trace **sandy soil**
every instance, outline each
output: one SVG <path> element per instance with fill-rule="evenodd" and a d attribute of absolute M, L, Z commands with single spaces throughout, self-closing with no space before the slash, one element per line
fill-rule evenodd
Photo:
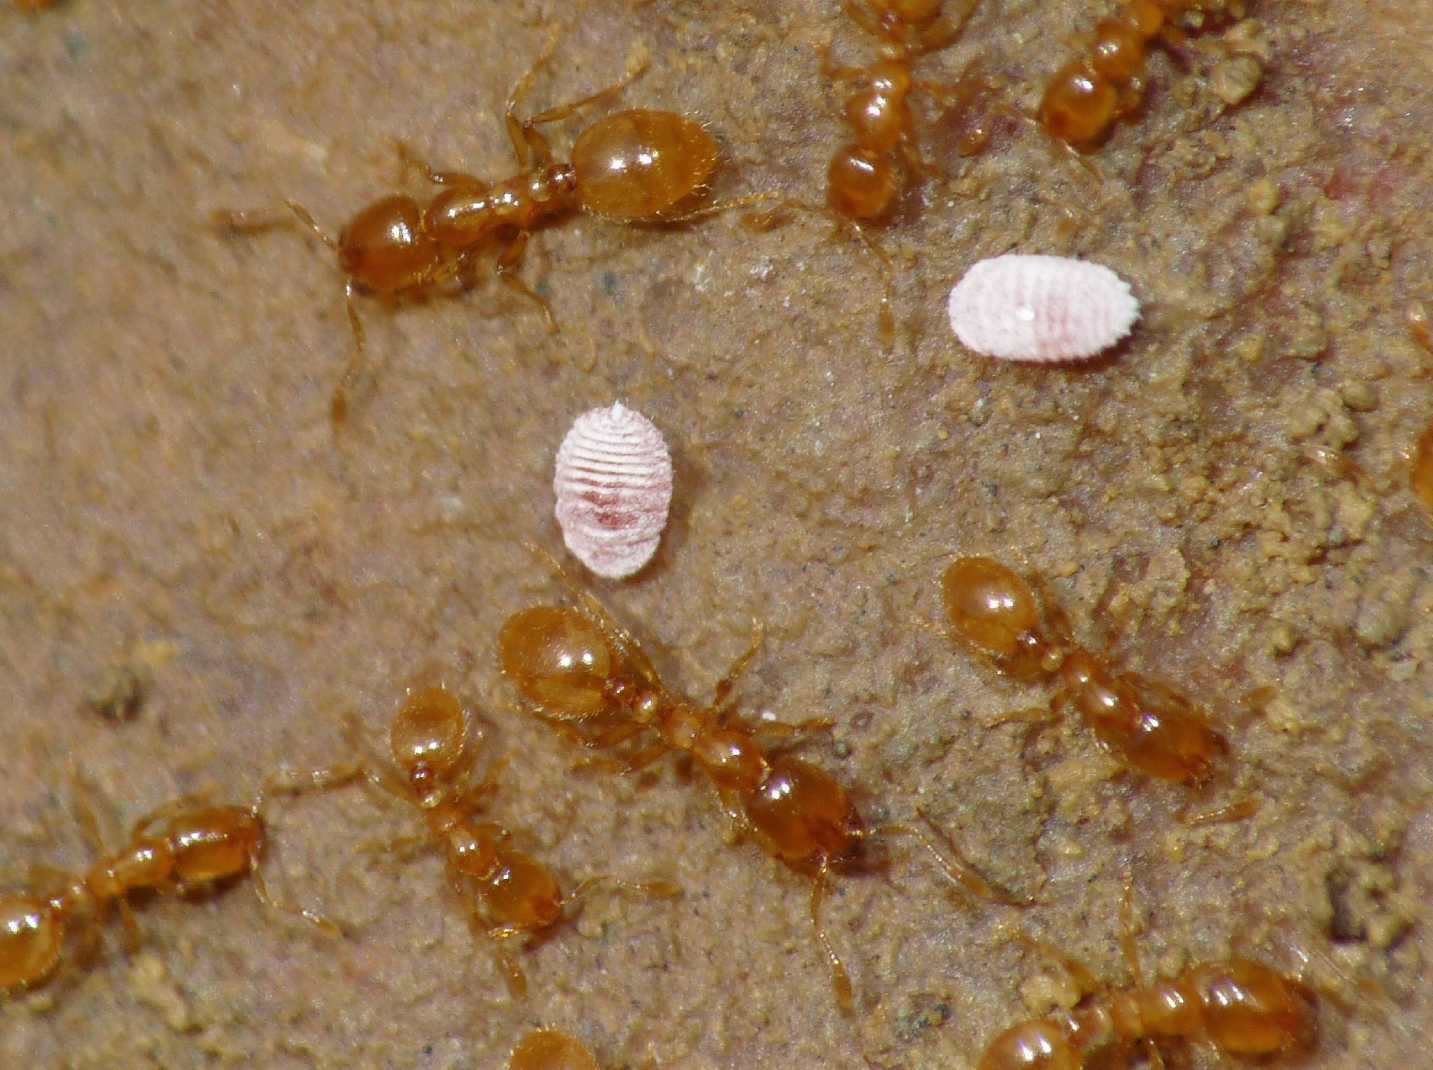
<path fill-rule="evenodd" d="M 699 116 L 724 144 L 717 196 L 777 189 L 817 202 L 843 127 L 815 49 L 862 62 L 872 45 L 830 2 L 310 4 L 67 0 L 38 15 L 0 7 L 0 350 L 0 616 L 3 863 L 83 867 L 93 855 L 74 816 L 76 767 L 120 823 L 187 791 L 245 800 L 268 774 L 347 757 L 339 718 L 354 711 L 379 739 L 407 679 L 434 662 L 480 714 L 488 753 L 514 759 L 493 812 L 570 883 L 596 872 L 675 879 L 686 895 L 671 904 L 600 897 L 524 959 L 533 993 L 515 1002 L 444 881 L 438 858 L 365 860 L 359 844 L 412 831 L 411 815 L 354 792 L 305 799 L 275 811 L 270 878 L 285 895 L 341 917 L 352 935 L 329 942 L 277 921 L 240 885 L 209 898 L 140 903 L 143 944 L 127 952 L 118 924 L 90 967 L 0 1005 L 0 1063 L 39 1067 L 489 1067 L 539 1022 L 583 1035 L 608 1067 L 969 1068 L 995 1031 L 1074 993 L 1058 967 L 1009 936 L 1019 922 L 1120 983 L 1120 880 L 1134 872 L 1146 965 L 1165 972 L 1239 948 L 1306 977 L 1322 993 L 1313 1069 L 1415 1066 L 1431 1040 L 1432 781 L 1433 529 L 1407 490 L 1407 453 L 1430 418 L 1429 362 L 1404 325 L 1410 302 L 1433 302 L 1428 204 L 1433 36 L 1416 0 L 1250 0 L 1252 20 L 1151 59 L 1148 110 L 1095 157 L 1097 179 L 1026 124 L 1003 120 L 983 156 L 954 155 L 963 117 L 924 107 L 924 144 L 941 169 L 879 237 L 898 264 L 896 344 L 881 347 L 871 260 L 812 220 L 754 235 L 732 214 L 672 232 L 575 219 L 537 236 L 522 274 L 553 303 L 561 334 L 501 285 L 394 310 L 362 302 L 375 369 L 343 435 L 330 431 L 328 397 L 349 353 L 340 282 L 327 252 L 293 231 L 226 237 L 205 222 L 213 210 L 302 201 L 328 229 L 402 180 L 389 140 L 401 136 L 435 164 L 503 177 L 514 168 L 498 109 L 557 19 L 568 29 L 531 105 L 540 108 L 612 79 L 641 47 L 652 67 L 625 100 Z M 840 1016 L 806 923 L 807 884 L 748 845 L 733 844 L 704 784 L 667 766 L 640 784 L 572 770 L 572 748 L 515 711 L 492 642 L 507 614 L 559 593 L 520 541 L 558 547 L 548 483 L 554 448 L 576 412 L 620 398 L 656 418 L 678 457 L 675 516 L 655 564 L 633 582 L 597 587 L 678 688 L 705 695 L 761 616 L 770 641 L 742 687 L 750 709 L 837 722 L 806 751 L 851 784 L 872 821 L 927 814 L 989 875 L 1040 900 L 1028 913 L 967 903 L 899 842 L 885 871 L 840 881 L 828 922 L 857 984 L 857 1013 Z M 943 558 L 981 551 L 1046 575 L 1081 635 L 1205 703 L 1236 743 L 1235 759 L 1196 806 L 1256 794 L 1264 804 L 1251 821 L 1190 830 L 1173 820 L 1187 794 L 1125 776 L 1073 719 L 1021 747 L 1022 728 L 986 722 L 1048 698 L 989 673 L 934 630 Z M 1127 346 L 1086 368 L 1001 367 L 961 351 L 944 323 L 943 296 L 972 261 L 1011 249 L 1094 257 L 1133 281 L 1147 314 Z M 922 62 L 925 76 L 951 82 L 975 60 L 1022 109 L 1108 5 L 988 0 L 957 45 Z M 553 130 L 563 150 L 581 121 Z"/>

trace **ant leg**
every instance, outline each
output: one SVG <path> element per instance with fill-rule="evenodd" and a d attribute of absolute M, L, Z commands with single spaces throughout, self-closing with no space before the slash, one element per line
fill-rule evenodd
<path fill-rule="evenodd" d="M 911 132 L 903 135 L 899 143 L 899 150 L 907 166 L 915 175 L 928 180 L 942 180 L 948 177 L 946 172 L 939 166 L 927 160 L 921 151 L 918 140 Z"/>
<path fill-rule="evenodd" d="M 416 155 L 407 143 L 399 139 L 394 139 L 393 143 L 401 164 L 405 171 L 410 169 L 418 171 L 432 184 L 465 189 L 473 189 L 480 192 L 489 188 L 490 184 L 475 176 L 461 172 L 436 171 L 424 160 Z"/>
<path fill-rule="evenodd" d="M 1053 960 L 1069 973 L 1083 997 L 1100 990 L 1103 986 L 1092 970 L 1079 960 L 1067 954 L 1048 942 L 1032 936 L 1021 928 L 1013 929 L 1014 937 L 1031 949 Z"/>
<path fill-rule="evenodd" d="M 752 623 L 751 639 L 747 650 L 736 659 L 715 686 L 712 707 L 712 712 L 719 717 L 722 715 L 735 686 L 761 648 L 764 642 L 765 628 L 764 622 L 758 618 L 753 618 Z"/>
<path fill-rule="evenodd" d="M 565 119 L 585 107 L 602 101 L 620 92 L 646 70 L 650 59 L 644 50 L 629 62 L 628 68 L 622 76 L 607 86 L 569 102 L 548 109 L 522 120 L 518 120 L 515 113 L 517 102 L 530 86 L 532 78 L 539 65 L 551 57 L 550 46 L 514 89 L 505 109 L 505 123 L 520 166 L 526 170 L 531 159 L 544 166 L 552 162 L 552 153 L 545 137 L 537 130 L 537 126 Z M 549 45 L 555 45 L 555 36 Z"/>
<path fill-rule="evenodd" d="M 1224 823 L 1233 823 L 1248 819 L 1260 809 L 1260 800 L 1253 798 L 1246 798 L 1236 802 L 1227 804 L 1208 811 L 1192 814 L 1188 813 L 1188 803 L 1182 805 L 1175 813 L 1176 820 L 1187 827 L 1196 827 Z"/>
<path fill-rule="evenodd" d="M 743 196 L 702 206 L 680 214 L 663 216 L 653 221 L 663 225 L 675 225 L 709 217 L 726 211 L 748 207 L 759 204 L 767 204 L 775 200 L 783 200 L 780 194 L 772 192 L 762 192 Z"/>
<path fill-rule="evenodd" d="M 525 135 L 524 124 L 516 118 L 516 110 L 522 98 L 529 92 L 539 70 L 551 59 L 561 34 L 561 28 L 555 27 L 529 67 L 513 86 L 505 105 L 504 120 L 520 170 L 527 171 L 530 165 L 532 145 Z"/>
<path fill-rule="evenodd" d="M 130 831 L 130 838 L 134 839 L 149 833 L 157 823 L 195 808 L 210 805 L 213 795 L 212 789 L 198 792 L 186 794 L 146 813 L 134 822 Z"/>
<path fill-rule="evenodd" d="M 869 9 L 856 3 L 855 0 L 844 0 L 843 8 L 847 16 L 864 31 L 888 41 L 894 41 L 892 34 L 874 15 Z"/>
<path fill-rule="evenodd" d="M 270 777 L 261 786 L 250 806 L 250 811 L 266 830 L 269 824 L 266 813 L 271 796 L 278 795 L 289 797 L 315 792 L 325 792 L 345 786 L 365 776 L 363 767 L 350 763 L 313 769 L 301 774 L 283 774 Z M 334 937 L 344 935 L 341 925 L 312 908 L 294 905 L 281 900 L 271 890 L 264 872 L 263 841 L 250 854 L 249 863 L 256 896 L 265 907 L 276 912 L 300 918 L 328 936 Z"/>
<path fill-rule="evenodd" d="M 1144 988 L 1145 984 L 1136 938 L 1136 928 L 1134 916 L 1134 880 L 1132 870 L 1127 868 L 1124 875 L 1120 908 L 1121 936 L 1121 951 L 1136 987 Z"/>
<path fill-rule="evenodd" d="M 967 23 L 979 6 L 981 0 L 961 0 L 958 11 L 947 11 L 920 30 L 915 44 L 911 51 L 914 58 L 947 48 L 957 40 L 963 32 Z"/>
<path fill-rule="evenodd" d="M 810 718 L 794 724 L 775 720 L 763 720 L 751 722 L 736 717 L 736 722 L 755 736 L 765 736 L 776 742 L 799 741 L 802 736 L 831 731 L 835 726 L 836 721 L 826 718 Z"/>
<path fill-rule="evenodd" d="M 511 763 L 511 757 L 504 755 L 493 761 L 480 782 L 464 790 L 459 797 L 461 805 L 477 808 L 489 797 L 496 794 L 501 777 Z"/>
<path fill-rule="evenodd" d="M 310 212 L 299 203 L 291 199 L 286 199 L 285 204 L 302 225 L 306 229 L 325 245 L 336 253 L 338 249 L 338 242 L 319 226 Z"/>
<path fill-rule="evenodd" d="M 633 776 L 668 754 L 671 749 L 664 741 L 649 745 L 622 761 L 602 755 L 588 756 L 574 765 L 574 769 L 599 768 L 611 773 L 622 776 Z M 638 731 L 643 730 L 643 726 L 631 726 Z"/>
<path fill-rule="evenodd" d="M 411 800 L 411 794 L 407 785 L 390 771 L 389 767 L 373 750 L 363 735 L 363 726 L 351 711 L 343 719 L 343 732 L 345 741 L 352 750 L 359 755 L 357 767 L 365 779 L 365 783 L 379 790 L 385 798 L 395 799 L 405 804 Z"/>
<path fill-rule="evenodd" d="M 831 41 L 817 48 L 821 63 L 820 69 L 822 76 L 832 81 L 837 81 L 845 83 L 860 82 L 869 78 L 869 71 L 865 68 L 841 66 L 834 64 L 831 57 Z"/>
<path fill-rule="evenodd" d="M 366 335 L 358 313 L 355 300 L 356 292 L 352 281 L 346 281 L 345 286 L 346 313 L 353 341 L 353 347 L 348 361 L 335 386 L 330 402 L 330 422 L 336 430 L 346 422 L 349 408 L 349 397 L 351 390 L 362 374 L 366 360 Z"/>
<path fill-rule="evenodd" d="M 1031 896 L 1017 897 L 990 882 L 972 867 L 956 856 L 951 858 L 937 846 L 931 837 L 917 827 L 897 823 L 887 825 L 865 832 L 864 836 L 879 835 L 902 835 L 914 838 L 932 858 L 945 876 L 953 883 L 986 900 L 1010 906 L 1023 907 L 1032 905 L 1036 900 Z M 932 821 L 924 812 L 918 809 L 920 816 L 927 822 Z"/>
<path fill-rule="evenodd" d="M 814 878 L 810 900 L 810 912 L 813 928 L 814 937 L 824 956 L 831 971 L 838 1004 L 843 1014 L 851 1014 L 855 1008 L 852 984 L 847 970 L 833 947 L 821 921 L 821 910 L 824 902 L 829 874 L 829 862 L 824 858 Z"/>
<path fill-rule="evenodd" d="M 406 861 L 421 851 L 434 845 L 432 836 L 423 834 L 415 834 L 396 837 L 385 840 L 375 840 L 365 841 L 357 845 L 356 850 L 366 855 L 388 855 L 399 856 L 399 861 Z"/>
<path fill-rule="evenodd" d="M 1121 935 L 1120 939 L 1122 955 L 1130 972 L 1133 983 L 1138 989 L 1144 989 L 1146 984 L 1138 950 L 1136 926 L 1134 916 L 1134 879 L 1132 870 L 1127 868 L 1124 874 L 1120 908 Z M 1164 1064 L 1162 1056 L 1152 1037 L 1145 1036 L 1139 1039 L 1139 1045 L 1145 1051 L 1149 1065 L 1156 1070 L 1163 1070 Z"/>
<path fill-rule="evenodd" d="M 717 789 L 718 800 L 722 810 L 732 828 L 732 834 L 738 840 L 753 834 L 754 828 L 739 804 L 737 796 L 729 790 Z"/>
<path fill-rule="evenodd" d="M 71 783 L 71 810 L 87 842 L 94 852 L 102 855 L 107 853 L 107 843 L 118 838 L 112 835 L 107 835 L 102 826 L 99 810 L 103 807 L 111 832 L 118 824 L 111 807 L 100 799 L 98 788 L 84 777 L 76 764 L 69 767 L 69 776 Z M 131 835 L 138 835 L 146 822 L 141 821 L 135 825 Z"/>
<path fill-rule="evenodd" d="M 210 215 L 211 225 L 239 233 L 253 232 L 291 224 L 296 220 L 302 229 L 309 231 L 325 245 L 336 252 L 338 247 L 337 241 L 322 229 L 308 210 L 292 199 L 286 199 L 284 203 L 294 218 L 271 210 L 215 210 Z"/>
<path fill-rule="evenodd" d="M 658 879 L 644 882 L 634 882 L 607 875 L 597 875 L 583 880 L 568 894 L 563 897 L 563 907 L 565 912 L 569 907 L 576 905 L 595 891 L 605 888 L 647 898 L 673 899 L 682 895 L 682 889 L 673 882 Z"/>
<path fill-rule="evenodd" d="M 294 797 L 311 793 L 331 791 L 346 786 L 367 776 L 367 767 L 361 763 L 349 762 L 330 766 L 314 768 L 303 772 L 285 771 L 265 779 L 251 806 L 251 813 L 261 818 L 271 795 Z"/>
<path fill-rule="evenodd" d="M 528 935 L 525 930 L 511 926 L 491 926 L 475 908 L 470 918 L 475 932 L 479 932 L 492 943 L 495 958 L 505 978 L 511 995 L 517 999 L 525 999 L 529 992 L 525 973 L 517 960 L 508 949 L 508 941 Z"/>
<path fill-rule="evenodd" d="M 329 937 L 340 937 L 345 933 L 340 925 L 319 912 L 307 907 L 297 906 L 278 899 L 271 890 L 263 871 L 263 861 L 257 849 L 250 857 L 250 873 L 257 898 L 266 908 L 275 912 L 300 918 Z"/>
<path fill-rule="evenodd" d="M 499 254 L 495 267 L 495 272 L 503 283 L 516 292 L 537 303 L 543 311 L 549 333 L 557 333 L 559 328 L 548 301 L 534 291 L 514 273 L 523 259 L 530 236 L 529 231 L 519 231 L 508 246 Z"/>

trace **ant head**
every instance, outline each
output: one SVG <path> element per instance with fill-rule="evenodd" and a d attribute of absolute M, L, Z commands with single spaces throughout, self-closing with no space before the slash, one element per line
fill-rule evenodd
<path fill-rule="evenodd" d="M 462 706 L 452 693 L 441 687 L 428 687 L 411 692 L 394 720 L 390 734 L 390 746 L 393 759 L 417 787 L 426 787 L 431 780 L 441 779 L 461 762 L 465 752 L 467 723 Z"/>

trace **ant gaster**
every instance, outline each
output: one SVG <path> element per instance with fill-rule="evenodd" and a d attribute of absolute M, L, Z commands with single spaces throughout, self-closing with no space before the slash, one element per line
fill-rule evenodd
<path fill-rule="evenodd" d="M 760 647 L 761 630 L 716 686 L 713 704 L 703 707 L 669 691 L 636 639 L 616 622 L 595 598 L 573 585 L 553 559 L 536 550 L 572 593 L 574 606 L 535 606 L 511 616 L 500 631 L 499 646 L 502 669 L 537 714 L 573 740 L 593 749 L 626 748 L 619 770 L 630 775 L 671 752 L 688 755 L 708 776 L 732 825 L 773 857 L 812 881 L 810 911 L 814 938 L 830 968 L 839 1004 L 848 1012 L 854 1003 L 850 978 L 821 924 L 821 909 L 831 871 L 855 867 L 865 839 L 883 833 L 914 836 L 932 856 L 949 879 L 988 900 L 1024 906 L 957 861 L 949 860 L 921 830 L 901 824 L 868 829 L 847 790 L 823 768 L 789 754 L 773 752 L 759 737 L 786 740 L 806 731 L 831 727 L 829 721 L 811 720 L 794 725 L 774 721 L 748 722 L 735 712 L 733 688 Z"/>

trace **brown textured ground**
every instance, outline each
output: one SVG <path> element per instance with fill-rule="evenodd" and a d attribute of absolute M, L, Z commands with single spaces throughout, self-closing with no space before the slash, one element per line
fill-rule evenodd
<path fill-rule="evenodd" d="M 513 166 L 495 109 L 558 17 L 570 26 L 535 107 L 607 80 L 644 44 L 653 67 L 626 99 L 700 116 L 726 146 L 719 194 L 780 187 L 814 200 L 842 128 L 813 49 L 834 35 L 842 57 L 871 54 L 833 3 L 382 4 L 67 1 L 37 16 L 0 8 L 0 372 L 0 615 L 3 861 L 84 865 L 66 766 L 79 765 L 123 818 L 204 786 L 238 799 L 274 769 L 342 756 L 336 714 L 353 709 L 379 733 L 408 674 L 435 658 L 487 717 L 489 748 L 515 758 L 496 812 L 570 880 L 595 872 L 671 875 L 687 892 L 676 904 L 594 900 L 577 923 L 525 956 L 534 994 L 516 1004 L 464 924 L 434 858 L 395 866 L 356 862 L 354 844 L 410 827 L 357 792 L 302 801 L 277 819 L 273 880 L 295 898 L 327 904 L 355 933 L 332 944 L 277 925 L 241 886 L 205 901 L 145 904 L 143 948 L 127 955 L 115 933 L 92 970 L 0 1006 L 0 1063 L 41 1067 L 491 1067 L 532 1023 L 580 1032 L 610 1067 L 968 1067 L 992 1033 L 1060 993 L 1058 970 L 1002 935 L 1009 911 L 967 908 L 899 845 L 888 873 L 843 881 L 829 920 L 858 984 L 858 1013 L 841 1018 L 805 927 L 806 885 L 748 846 L 732 847 L 708 793 L 667 770 L 645 787 L 569 772 L 573 755 L 543 728 L 507 713 L 492 640 L 506 614 L 555 592 L 518 542 L 556 544 L 548 486 L 552 450 L 577 411 L 621 397 L 656 417 L 678 453 L 676 515 L 656 563 L 637 581 L 599 592 L 647 639 L 674 684 L 703 694 L 761 615 L 771 640 L 744 686 L 752 706 L 838 722 L 811 753 L 858 788 L 869 813 L 902 818 L 922 805 L 985 870 L 1041 899 L 1028 924 L 1118 980 L 1118 880 L 1134 863 L 1148 960 L 1165 970 L 1242 945 L 1285 967 L 1307 951 L 1324 997 L 1312 1068 L 1415 1066 L 1429 1050 L 1432 893 L 1433 530 L 1406 490 L 1406 452 L 1430 417 L 1429 361 L 1403 326 L 1409 301 L 1433 299 L 1427 217 L 1433 40 L 1416 0 L 1269 0 L 1234 37 L 1268 62 L 1256 94 L 1232 111 L 1218 97 L 1239 79 L 1207 38 L 1180 65 L 1155 57 L 1148 114 L 1097 157 L 1100 182 L 1015 123 L 974 163 L 950 155 L 951 133 L 928 128 L 928 143 L 947 171 L 883 238 L 899 261 L 900 338 L 888 355 L 877 344 L 870 266 L 810 222 L 753 237 L 730 216 L 672 234 L 577 220 L 540 236 L 524 270 L 565 324 L 557 337 L 501 286 L 397 312 L 363 306 L 380 375 L 345 436 L 331 437 L 326 402 L 349 345 L 332 264 L 294 233 L 227 239 L 204 225 L 209 211 L 299 199 L 330 227 L 398 181 L 388 138 L 400 134 L 432 160 L 497 177 Z M 1124 779 L 1075 722 L 1045 733 L 1022 760 L 1018 728 L 984 729 L 995 713 L 1043 700 L 994 678 L 931 631 L 941 557 L 959 550 L 1025 561 L 1047 574 L 1089 642 L 1118 620 L 1123 655 L 1208 703 L 1238 742 L 1237 763 L 1210 803 L 1248 786 L 1265 800 L 1254 820 L 1189 833 L 1172 821 L 1179 793 Z M 959 351 L 944 323 L 943 295 L 972 260 L 1011 249 L 1089 255 L 1132 279 L 1148 315 L 1119 356 L 1083 370 L 1002 368 Z M 976 57 L 1022 108 L 1106 4 L 987 1 L 961 43 L 922 68 L 948 81 Z M 83 705 L 111 666 L 137 671 L 146 695 L 136 720 L 116 726 Z M 1259 712 L 1237 700 L 1264 685 L 1277 696 Z"/>

